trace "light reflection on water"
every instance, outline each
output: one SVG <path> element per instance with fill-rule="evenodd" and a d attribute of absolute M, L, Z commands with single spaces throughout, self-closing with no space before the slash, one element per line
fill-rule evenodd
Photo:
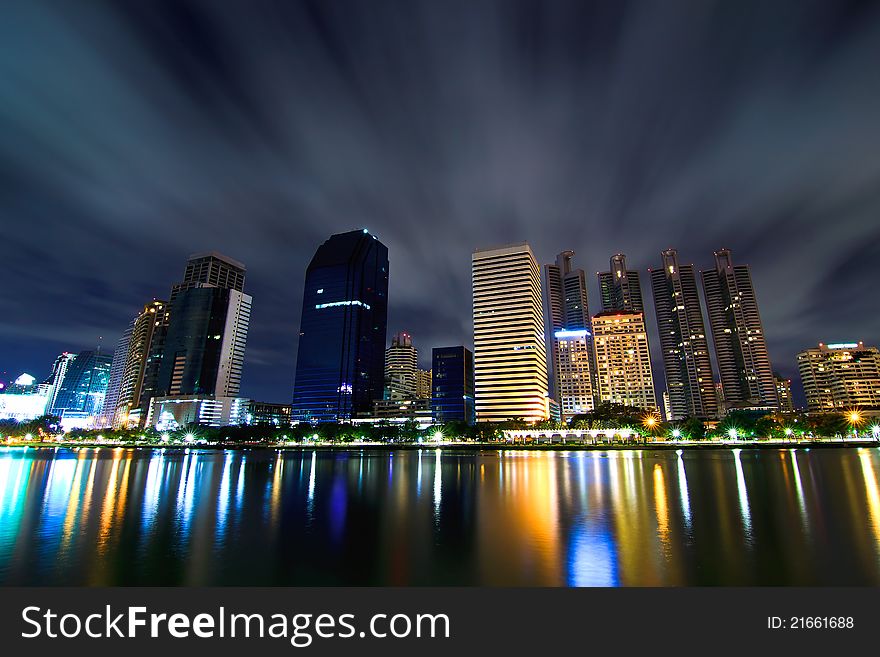
<path fill-rule="evenodd" d="M 410 450 L 406 451 L 39 449 L 0 449 L 0 583 L 11 584 L 131 585 L 303 584 L 647 586 L 731 584 L 880 585 L 880 449 L 648 451 L 500 451 Z"/>

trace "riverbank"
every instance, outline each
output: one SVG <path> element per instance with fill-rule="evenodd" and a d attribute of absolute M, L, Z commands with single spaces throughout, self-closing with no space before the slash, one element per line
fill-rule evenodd
<path fill-rule="evenodd" d="M 500 443 L 435 441 L 420 443 L 313 442 L 307 443 L 246 443 L 224 444 L 190 442 L 151 444 L 140 442 L 92 441 L 82 442 L 35 442 L 7 443 L 5 447 L 63 448 L 74 448 L 177 449 L 234 450 L 311 450 L 358 451 L 363 450 L 396 451 L 433 449 L 464 451 L 574 451 L 693 450 L 698 451 L 740 449 L 803 449 L 880 447 L 880 443 L 872 439 L 818 439 L 785 441 L 773 440 L 747 441 L 681 441 L 614 443 Z"/>

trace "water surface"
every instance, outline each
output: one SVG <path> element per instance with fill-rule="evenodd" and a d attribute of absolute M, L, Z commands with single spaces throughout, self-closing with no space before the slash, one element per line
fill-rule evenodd
<path fill-rule="evenodd" d="M 880 450 L 874 448 L 674 451 L 481 451 L 430 450 L 272 451 L 0 448 L 0 583 L 8 585 L 508 585 L 593 586 L 644 585 L 880 585 Z"/>

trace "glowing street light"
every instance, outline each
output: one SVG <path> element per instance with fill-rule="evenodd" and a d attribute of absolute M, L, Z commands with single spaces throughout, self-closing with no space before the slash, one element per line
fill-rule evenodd
<path fill-rule="evenodd" d="M 195 439 L 195 437 L 193 433 L 186 433 L 184 437 L 185 442 L 190 443 L 192 443 Z"/>
<path fill-rule="evenodd" d="M 858 428 L 862 423 L 864 419 L 862 413 L 857 409 L 853 409 L 846 412 L 847 421 L 851 426 L 853 430 L 853 434 L 855 438 L 858 438 Z"/>
<path fill-rule="evenodd" d="M 737 440 L 738 438 L 738 431 L 734 428 L 732 428 L 727 431 L 729 437 L 733 440 Z"/>
<path fill-rule="evenodd" d="M 433 435 L 433 439 L 438 442 L 443 440 L 443 435 L 442 431 L 438 430 Z"/>
<path fill-rule="evenodd" d="M 875 424 L 871 427 L 871 431 L 873 436 L 875 440 L 880 440 L 880 425 Z"/>
<path fill-rule="evenodd" d="M 681 436 L 681 431 L 677 428 L 672 430 L 671 434 L 674 439 L 679 439 Z"/>

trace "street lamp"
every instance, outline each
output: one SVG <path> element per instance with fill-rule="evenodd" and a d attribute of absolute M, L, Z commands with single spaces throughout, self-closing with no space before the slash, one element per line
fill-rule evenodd
<path fill-rule="evenodd" d="M 871 429 L 874 439 L 880 441 L 880 425 L 874 424 Z"/>
<path fill-rule="evenodd" d="M 652 434 L 659 423 L 659 418 L 654 414 L 649 414 L 644 417 L 642 422 L 643 426 L 647 429 L 650 434 Z"/>
<path fill-rule="evenodd" d="M 738 438 L 738 431 L 734 428 L 732 428 L 727 431 L 729 437 L 733 440 L 737 440 Z"/>
<path fill-rule="evenodd" d="M 784 430 L 784 434 L 789 441 L 793 432 L 791 428 L 787 426 Z"/>
<path fill-rule="evenodd" d="M 681 431 L 677 428 L 672 430 L 671 434 L 674 439 L 679 439 L 681 436 Z"/>
<path fill-rule="evenodd" d="M 858 409 L 854 409 L 847 412 L 847 421 L 852 426 L 854 438 L 858 439 L 858 427 L 863 421 L 863 415 Z"/>

